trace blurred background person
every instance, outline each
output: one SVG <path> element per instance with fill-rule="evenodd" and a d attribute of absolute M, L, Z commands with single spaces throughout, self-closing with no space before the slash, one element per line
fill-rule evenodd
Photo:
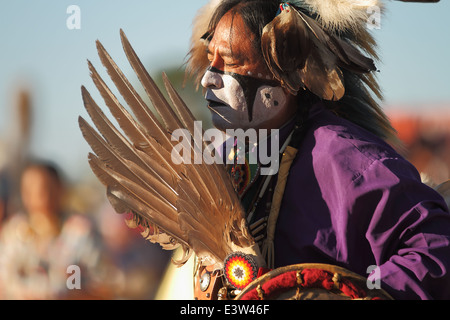
<path fill-rule="evenodd" d="M 45 161 L 33 161 L 30 144 L 33 128 L 38 129 L 43 126 L 36 117 L 35 107 L 32 102 L 31 91 L 23 86 L 14 89 L 9 125 L 0 143 L 0 299 L 153 299 L 172 253 L 163 250 L 157 245 L 149 243 L 138 232 L 127 227 L 123 217 L 113 213 L 109 204 L 104 205 L 105 199 L 92 181 L 69 181 L 55 162 Z M 70 274 L 67 268 L 72 265 L 80 266 L 81 289 L 69 289 L 66 282 Z"/>
<path fill-rule="evenodd" d="M 20 193 L 22 205 L 22 210 L 11 214 L 4 223 L 0 235 L 0 293 L 2 299 L 48 299 L 82 297 L 98 297 L 100 291 L 98 286 L 93 286 L 89 283 L 93 269 L 99 254 L 92 226 L 89 220 L 85 217 L 78 215 L 69 216 L 63 209 L 63 203 L 65 188 L 58 169 L 55 165 L 45 162 L 32 162 L 25 167 L 22 173 L 20 181 Z M 68 277 L 67 268 L 71 265 L 78 265 L 81 269 L 80 277 L 81 285 L 81 290 L 68 290 L 66 281 Z"/>
<path fill-rule="evenodd" d="M 137 229 L 130 229 L 126 224 L 122 215 L 115 214 L 111 206 L 107 203 L 99 209 L 99 213 L 92 217 L 88 214 L 75 213 L 67 209 L 70 197 L 79 197 L 79 195 L 70 195 L 58 168 L 50 162 L 34 161 L 26 165 L 20 178 L 20 197 L 22 209 L 9 215 L 0 231 L 0 298 L 5 299 L 154 299 L 164 271 L 170 261 L 172 252 L 163 250 L 159 245 L 151 244 L 140 235 Z M 68 287 L 67 282 L 72 273 L 67 267 L 75 265 L 80 268 L 80 289 Z"/>

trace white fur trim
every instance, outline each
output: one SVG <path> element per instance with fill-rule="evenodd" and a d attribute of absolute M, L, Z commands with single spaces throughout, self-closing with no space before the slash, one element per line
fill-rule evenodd
<path fill-rule="evenodd" d="M 302 0 L 302 2 L 308 6 L 311 11 L 317 13 L 319 22 L 326 28 L 337 32 L 346 30 L 347 29 L 357 30 L 361 27 L 365 27 L 369 17 L 369 13 L 368 9 L 375 7 L 382 9 L 384 4 L 378 0 Z M 294 5 L 297 2 L 293 1 Z"/>

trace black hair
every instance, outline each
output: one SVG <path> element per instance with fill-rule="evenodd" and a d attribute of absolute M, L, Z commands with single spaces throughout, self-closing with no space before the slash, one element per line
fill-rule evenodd
<path fill-rule="evenodd" d="M 259 52 L 261 52 L 261 39 L 263 28 L 271 21 L 275 18 L 279 5 L 279 0 L 249 0 L 245 1 L 239 0 L 224 0 L 216 9 L 210 21 L 209 26 L 210 32 L 213 32 L 221 19 L 225 14 L 229 12 L 234 15 L 239 14 L 251 33 L 255 35 L 255 41 L 252 43 Z"/>
<path fill-rule="evenodd" d="M 28 162 L 24 168 L 23 172 L 24 171 L 30 168 L 35 168 L 42 169 L 49 174 L 50 177 L 57 183 L 61 185 L 63 185 L 65 179 L 64 178 L 61 169 L 53 162 L 48 160 L 34 159 Z"/>

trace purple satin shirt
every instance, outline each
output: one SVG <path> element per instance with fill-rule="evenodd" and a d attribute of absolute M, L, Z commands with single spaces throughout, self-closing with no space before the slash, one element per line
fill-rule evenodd
<path fill-rule="evenodd" d="M 428 186 L 422 184 L 417 170 L 385 142 L 358 126 L 331 113 L 319 104 L 313 108 L 310 115 L 308 132 L 291 167 L 276 227 L 275 240 L 275 267 L 301 263 L 327 263 L 342 266 L 365 277 L 369 276 L 367 269 L 377 265 L 382 287 L 396 299 L 450 299 L 450 213 L 442 197 Z"/>

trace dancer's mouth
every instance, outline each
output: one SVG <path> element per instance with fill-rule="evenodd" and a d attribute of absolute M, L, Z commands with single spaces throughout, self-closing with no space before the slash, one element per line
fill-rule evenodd
<path fill-rule="evenodd" d="M 228 105 L 223 102 L 221 102 L 213 100 L 207 99 L 208 105 L 211 108 L 225 107 L 229 107 Z"/>

